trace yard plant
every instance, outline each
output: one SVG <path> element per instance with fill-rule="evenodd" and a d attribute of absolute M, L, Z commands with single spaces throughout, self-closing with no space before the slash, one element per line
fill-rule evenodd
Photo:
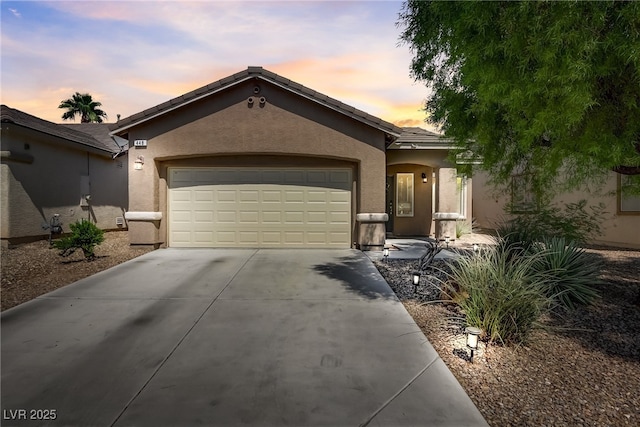
<path fill-rule="evenodd" d="M 68 256 L 75 252 L 77 249 L 81 249 L 86 260 L 90 261 L 95 259 L 95 247 L 104 242 L 104 232 L 93 223 L 83 219 L 83 220 L 70 224 L 71 234 L 53 242 L 54 247 L 60 250 L 60 256 Z"/>
<path fill-rule="evenodd" d="M 496 246 L 471 257 L 464 257 L 451 264 L 450 279 L 445 286 L 445 292 L 463 311 L 467 324 L 481 328 L 484 333 L 484 338 L 492 342 L 499 342 L 505 344 L 526 342 L 529 333 L 543 311 L 547 309 L 550 301 L 541 290 L 545 277 L 532 267 L 539 256 L 532 256 L 521 258 L 513 258 L 510 247 Z"/>
<path fill-rule="evenodd" d="M 453 263 L 444 291 L 461 309 L 468 325 L 481 328 L 488 341 L 507 344 L 524 342 L 542 314 L 560 309 L 573 310 L 578 306 L 592 303 L 598 296 L 597 285 L 601 283 L 599 276 L 601 265 L 579 246 L 576 240 L 584 240 L 593 229 L 593 218 L 582 214 L 584 206 L 579 204 L 569 208 L 570 215 L 563 215 L 554 209 L 546 209 L 541 215 L 522 218 L 518 217 L 502 226 L 496 245 L 470 257 L 464 257 Z M 577 211 L 579 220 L 573 221 Z M 539 223 L 533 220 L 539 218 Z"/>
<path fill-rule="evenodd" d="M 592 303 L 598 296 L 595 286 L 602 283 L 598 276 L 602 265 L 587 254 L 583 248 L 578 247 L 576 243 L 561 237 L 548 237 L 531 246 L 530 251 L 533 255 L 534 261 L 532 267 L 535 273 L 546 276 L 542 286 L 544 294 L 555 301 L 559 306 L 570 309 L 574 309 L 579 305 L 586 305 Z"/>

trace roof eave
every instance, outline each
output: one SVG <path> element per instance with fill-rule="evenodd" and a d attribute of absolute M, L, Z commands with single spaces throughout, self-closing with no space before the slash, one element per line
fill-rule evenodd
<path fill-rule="evenodd" d="M 114 154 L 118 153 L 117 151 L 113 151 L 92 146 L 79 141 L 69 139 L 56 134 L 37 129 L 10 121 L 2 121 L 5 123 L 33 132 L 51 137 L 70 144 L 70 147 L 76 147 L 81 146 L 84 150 L 92 153 L 106 156 L 112 158 Z"/>

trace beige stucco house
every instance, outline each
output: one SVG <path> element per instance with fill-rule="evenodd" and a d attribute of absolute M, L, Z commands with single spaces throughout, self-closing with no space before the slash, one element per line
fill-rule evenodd
<path fill-rule="evenodd" d="M 434 134 L 413 128 L 403 129 L 260 67 L 250 68 L 124 119 L 111 126 L 111 134 L 129 140 L 129 207 L 127 215 L 131 244 L 179 247 L 280 247 L 381 249 L 387 232 L 402 235 L 455 234 L 454 217 L 458 217 L 459 201 L 455 169 L 445 159 L 448 146 Z M 470 210 L 463 213 L 470 219 Z"/>
<path fill-rule="evenodd" d="M 49 234 L 49 228 L 56 215 L 65 232 L 69 231 L 69 224 L 82 219 L 92 220 L 102 229 L 120 229 L 127 226 L 123 218 L 128 204 L 126 145 L 120 146 L 109 134 L 108 126 L 101 124 L 61 125 L 52 123 L 3 105 L 1 111 L 0 217 L 1 218 L 0 237 L 4 245 L 39 239 Z"/>
<path fill-rule="evenodd" d="M 456 223 L 475 221 L 481 228 L 494 228 L 510 198 L 495 195 L 483 173 L 474 173 L 474 179 L 458 176 L 449 155 L 454 144 L 441 136 L 421 128 L 401 128 L 260 67 L 250 68 L 112 124 L 57 125 L 2 105 L 1 233 L 3 242 L 16 242 L 49 234 L 46 228 L 56 213 L 65 225 L 85 217 L 104 229 L 128 228 L 131 244 L 176 247 L 362 248 L 366 250 L 381 249 L 387 236 L 430 236 L 440 239 L 456 237 Z M 613 174 L 599 197 L 579 192 L 558 196 L 556 201 L 566 203 L 588 197 L 593 204 L 603 202 L 608 213 L 597 243 L 640 248 L 640 199 L 621 196 L 619 177 Z"/>

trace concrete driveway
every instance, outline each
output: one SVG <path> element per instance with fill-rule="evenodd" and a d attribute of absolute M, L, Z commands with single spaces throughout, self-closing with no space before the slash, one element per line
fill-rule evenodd
<path fill-rule="evenodd" d="M 256 250 L 166 249 L 150 253 L 2 313 L 2 425 L 141 426 L 243 425 L 258 426 L 384 426 L 487 425 L 483 418 L 365 254 L 354 250 Z"/>

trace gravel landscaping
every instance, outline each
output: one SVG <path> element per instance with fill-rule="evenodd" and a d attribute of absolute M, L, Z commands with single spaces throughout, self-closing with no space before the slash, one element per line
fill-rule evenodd
<path fill-rule="evenodd" d="M 1 307 L 3 311 L 61 287 L 151 251 L 150 247 L 130 247 L 127 233 L 120 231 L 104 232 L 105 241 L 95 249 L 96 259 L 90 262 L 85 261 L 81 250 L 68 257 L 61 257 L 58 250 L 49 247 L 48 241 L 43 240 L 21 245 L 7 249 L 3 248 L 0 252 L 1 256 Z"/>
<path fill-rule="evenodd" d="M 527 344 L 519 347 L 482 346 L 470 364 L 458 319 L 461 315 L 453 304 L 430 302 L 442 298 L 436 284 L 446 276 L 439 270 L 423 276 L 416 296 L 410 280 L 417 261 L 400 260 L 376 261 L 377 267 L 445 362 L 492 426 L 640 426 L 640 251 L 593 248 L 588 251 L 604 261 L 601 277 L 606 282 L 599 288 L 601 296 L 595 304 L 564 315 L 543 319 L 542 327 L 536 330 Z M 81 252 L 67 258 L 60 257 L 57 250 L 50 249 L 47 241 L 40 241 L 1 251 L 1 297 L 3 310 L 148 252 L 151 248 L 138 248 L 129 246 L 126 232 L 107 232 L 104 243 L 96 248 L 97 259 L 92 262 L 83 261 Z M 436 261 L 434 266 L 446 270 L 446 261 Z"/>
<path fill-rule="evenodd" d="M 601 297 L 594 305 L 544 319 L 527 344 L 517 347 L 483 344 L 470 364 L 460 321 L 462 315 L 454 304 L 430 302 L 441 298 L 437 284 L 445 275 L 438 271 L 423 276 L 417 295 L 411 282 L 411 273 L 418 266 L 416 261 L 402 260 L 376 261 L 377 267 L 441 357 L 465 389 L 491 426 L 640 426 L 640 251 L 595 248 L 587 250 L 605 263 L 601 276 L 605 282 L 599 289 Z M 436 260 L 434 267 L 446 269 L 446 262 Z"/>

